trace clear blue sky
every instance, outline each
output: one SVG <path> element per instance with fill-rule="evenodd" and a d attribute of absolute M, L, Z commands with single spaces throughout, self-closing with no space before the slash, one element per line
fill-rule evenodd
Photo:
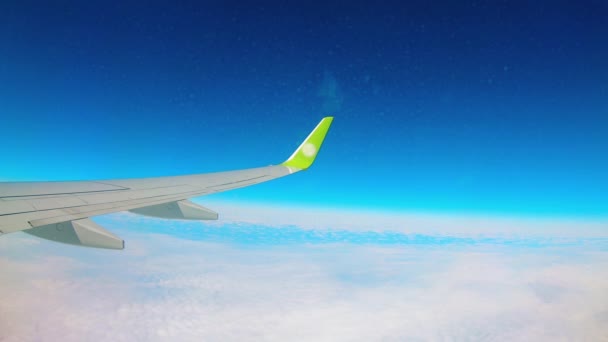
<path fill-rule="evenodd" d="M 595 217 L 608 215 L 608 32 L 608 5 L 605 1 L 560 2 L 454 2 L 442 6 L 413 2 L 345 2 L 341 4 L 280 2 L 263 5 L 229 5 L 225 2 L 160 3 L 77 1 L 58 4 L 14 2 L 0 3 L 0 126 L 1 180 L 59 180 L 157 176 L 213 171 L 266 165 L 284 160 L 322 116 L 330 114 L 337 118 L 316 165 L 308 172 L 263 185 L 215 196 L 224 200 L 402 211 L 434 211 Z"/>

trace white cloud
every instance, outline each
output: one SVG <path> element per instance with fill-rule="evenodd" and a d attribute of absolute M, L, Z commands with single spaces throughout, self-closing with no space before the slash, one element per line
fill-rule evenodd
<path fill-rule="evenodd" d="M 161 221 L 145 219 L 130 215 L 116 215 L 103 218 L 103 223 L 127 240 L 127 250 L 120 252 L 80 248 L 52 243 L 15 233 L 0 238 L 0 267 L 3 271 L 0 289 L 5 295 L 0 304 L 0 340 L 59 340 L 66 341 L 99 340 L 115 341 L 154 340 L 327 340 L 600 340 L 605 339 L 608 322 L 608 243 L 588 244 L 584 239 L 568 245 L 550 244 L 533 247 L 511 245 L 507 242 L 458 246 L 434 244 L 423 245 L 337 242 L 315 243 L 303 241 L 270 244 L 198 241 L 175 238 L 165 234 L 145 234 L 141 226 L 158 226 Z M 162 221 L 170 231 L 200 227 L 184 222 Z M 364 234 L 363 218 L 351 218 L 343 226 Z M 469 226 L 462 229 L 437 227 L 440 234 L 470 235 Z M 231 214 L 236 222 L 252 213 L 233 210 Z M 320 223 L 331 224 L 329 215 L 324 221 L 308 222 L 308 230 Z M 289 217 L 305 225 L 307 217 Z M 245 234 L 247 225 L 229 234 Z M 560 235 L 560 230 L 549 229 L 547 236 Z M 281 223 L 280 215 L 291 215 L 293 211 L 272 215 Z M 266 214 L 253 210 L 259 214 L 259 224 Z M 377 217 L 366 220 L 377 224 Z M 262 230 L 252 230 L 251 234 L 259 234 Z M 350 223 L 361 225 L 352 229 Z"/>

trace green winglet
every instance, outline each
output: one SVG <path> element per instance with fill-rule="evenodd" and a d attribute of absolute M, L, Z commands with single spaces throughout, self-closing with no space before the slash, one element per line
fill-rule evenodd
<path fill-rule="evenodd" d="M 309 168 L 313 163 L 320 149 L 333 120 L 333 117 L 325 117 L 320 122 L 293 154 L 284 162 L 281 165 L 302 170 Z"/>

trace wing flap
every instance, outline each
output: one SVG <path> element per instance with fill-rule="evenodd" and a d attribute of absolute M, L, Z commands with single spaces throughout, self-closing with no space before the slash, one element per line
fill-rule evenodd
<path fill-rule="evenodd" d="M 7 182 L 1 183 L 0 192 L 0 198 L 24 197 L 31 196 L 43 196 L 69 194 L 101 192 L 110 191 L 123 190 L 126 188 L 119 186 L 101 182 L 87 181 L 80 181 L 76 182 Z"/>

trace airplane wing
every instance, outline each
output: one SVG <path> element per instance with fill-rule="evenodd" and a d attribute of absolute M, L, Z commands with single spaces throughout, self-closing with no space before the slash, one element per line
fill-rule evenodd
<path fill-rule="evenodd" d="M 130 211 L 142 215 L 173 219 L 208 220 L 218 219 L 218 214 L 187 200 L 190 198 L 240 188 L 264 182 L 307 169 L 312 165 L 332 122 L 333 117 L 327 117 L 322 120 L 292 155 L 284 162 L 278 165 L 232 171 L 167 177 L 92 181 L 40 182 L 0 182 L 0 235 L 14 232 L 21 231 L 49 240 L 83 246 L 113 249 L 124 249 L 124 241 L 88 218 L 94 216 L 123 211 Z"/>

